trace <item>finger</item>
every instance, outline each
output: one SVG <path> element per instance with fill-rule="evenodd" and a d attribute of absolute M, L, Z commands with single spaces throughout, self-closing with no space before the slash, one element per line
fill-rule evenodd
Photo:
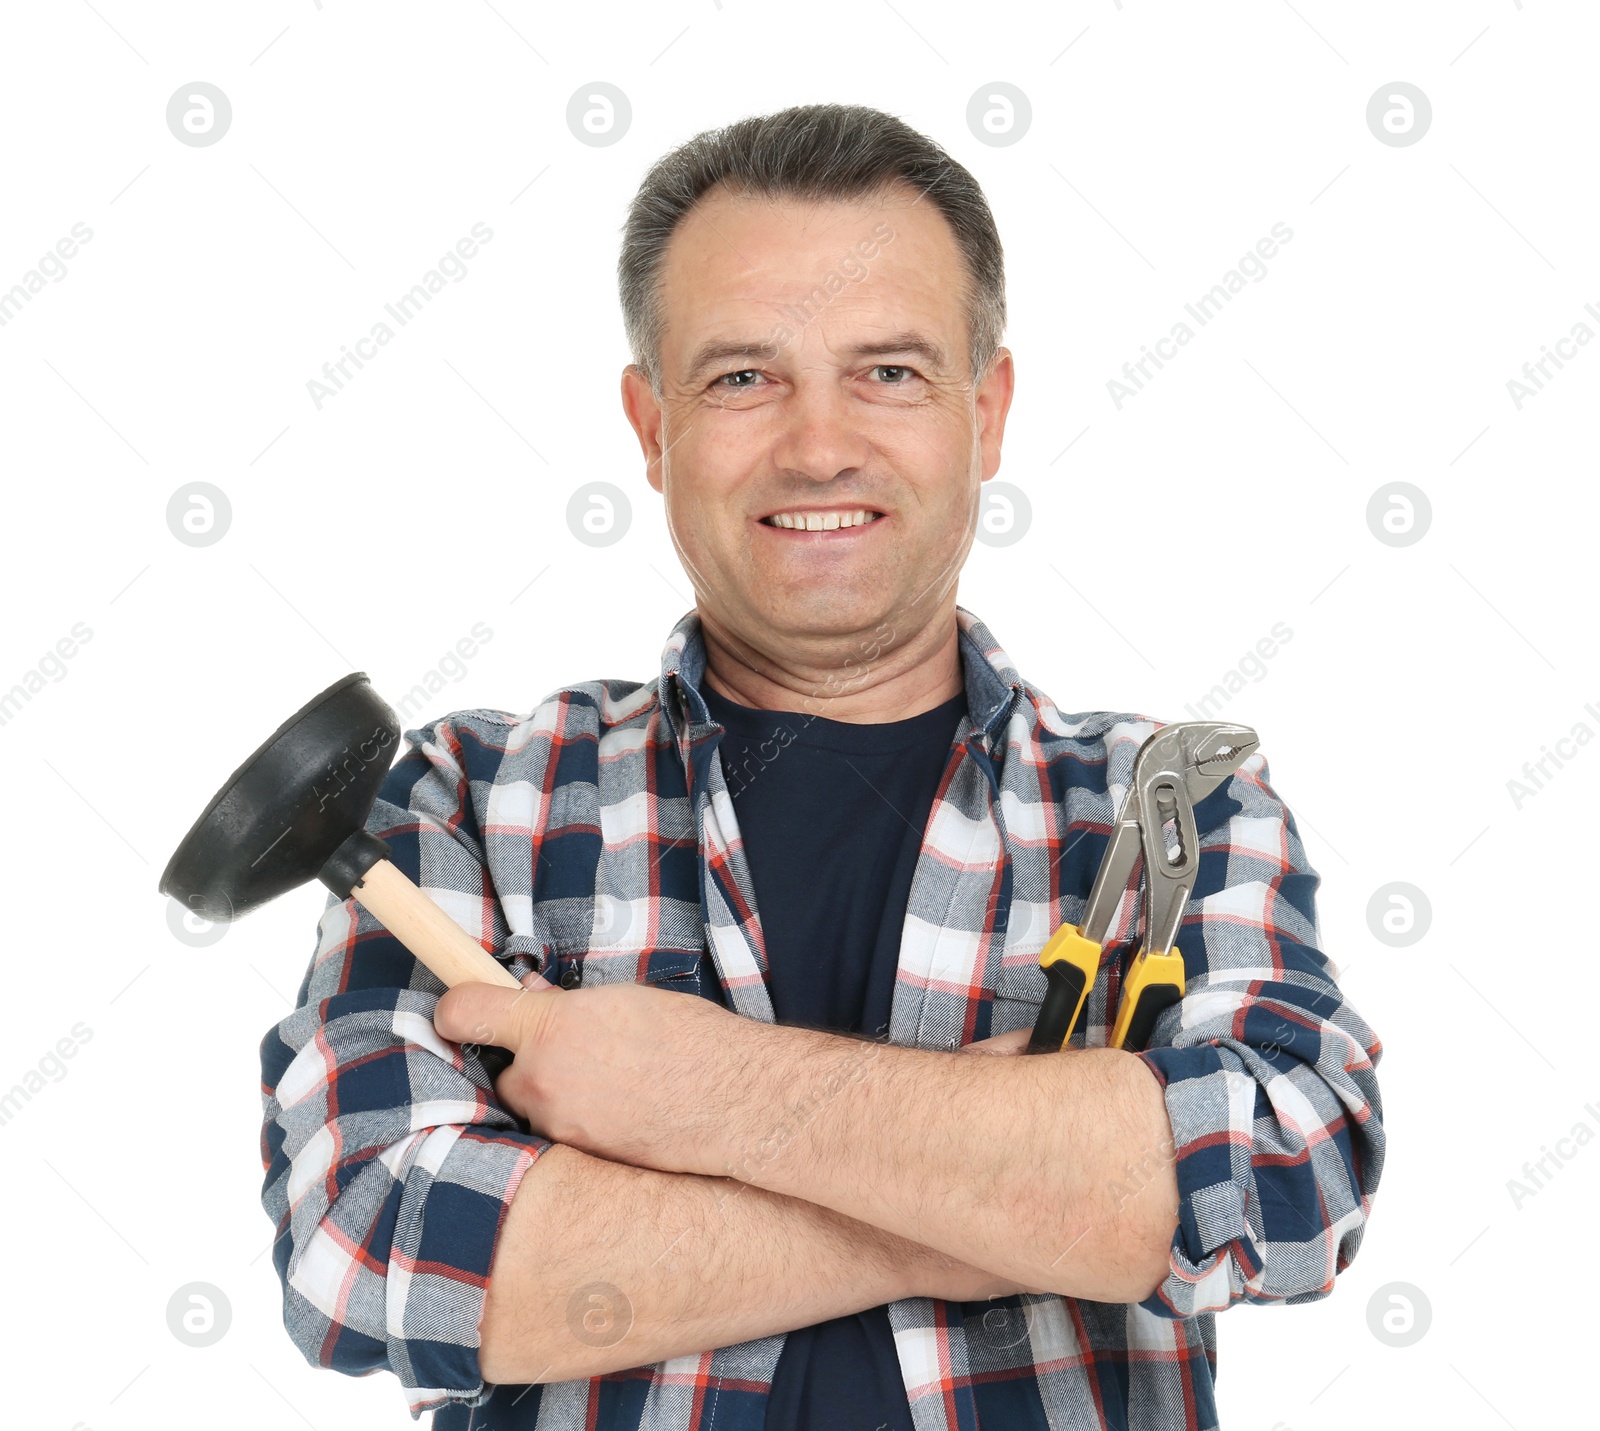
<path fill-rule="evenodd" d="M 554 994 L 530 987 L 515 990 L 470 980 L 450 988 L 439 999 L 433 1018 L 435 1027 L 442 1037 L 459 1043 L 486 1044 L 515 1050 L 520 1044 L 525 1030 L 540 1017 L 539 1003 Z"/>
<path fill-rule="evenodd" d="M 545 990 L 559 990 L 559 986 L 552 983 L 537 971 L 531 971 L 521 978 L 520 983 L 526 988 Z"/>

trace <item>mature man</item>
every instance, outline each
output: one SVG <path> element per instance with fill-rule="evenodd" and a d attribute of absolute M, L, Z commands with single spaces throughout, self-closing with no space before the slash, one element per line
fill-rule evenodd
<path fill-rule="evenodd" d="M 525 983 L 522 992 L 469 983 L 448 992 L 354 901 L 330 900 L 298 1007 L 263 1039 L 265 1193 L 290 1334 L 311 1361 L 353 1374 L 388 1367 L 437 1428 L 741 1431 L 1215 1427 L 1213 1314 L 1240 1302 L 1293 1303 L 1325 1297 L 1359 1245 L 1384 1156 L 1375 1036 L 1343 997 L 1319 945 L 1314 872 L 1259 753 L 1197 808 L 1202 871 L 1180 938 L 1188 987 L 1139 1051 L 1108 1046 L 1118 993 L 1137 940 L 1138 898 L 1128 896 L 1070 1048 L 1016 1058 L 1026 1041 L 1045 990 L 1038 952 L 1056 926 L 1079 918 L 1137 747 L 1158 723 L 1131 714 L 1065 714 L 1023 678 L 955 592 L 1012 398 L 1000 244 L 979 186 L 936 145 L 890 116 L 856 106 L 804 106 L 699 136 L 653 168 L 630 210 L 619 271 L 632 353 L 621 393 L 696 599 L 669 636 L 658 680 L 569 685 L 523 716 L 473 709 L 413 730 L 368 823 L 402 867 Z"/>

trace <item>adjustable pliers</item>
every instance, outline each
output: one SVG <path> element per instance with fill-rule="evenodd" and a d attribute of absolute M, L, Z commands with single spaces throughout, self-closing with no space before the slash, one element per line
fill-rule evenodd
<path fill-rule="evenodd" d="M 1145 876 L 1142 943 L 1123 985 L 1109 1046 L 1142 1049 L 1159 1013 L 1183 996 L 1185 984 L 1182 956 L 1173 943 L 1196 881 L 1199 853 L 1193 806 L 1223 783 L 1260 744 L 1248 726 L 1217 722 L 1182 722 L 1163 725 L 1144 741 L 1135 757 L 1131 782 L 1099 867 L 1080 925 L 1062 924 L 1039 954 L 1048 984 L 1027 1051 L 1032 1054 L 1065 1048 L 1099 970 L 1104 941 L 1120 899 L 1142 854 Z"/>

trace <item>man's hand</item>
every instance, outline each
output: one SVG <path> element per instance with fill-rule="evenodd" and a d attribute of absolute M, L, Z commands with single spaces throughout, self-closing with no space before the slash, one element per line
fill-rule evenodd
<path fill-rule="evenodd" d="M 700 1109 L 716 1110 L 720 1100 L 684 1097 L 682 1092 L 707 1085 L 734 1095 L 744 1061 L 759 1056 L 750 1039 L 770 1030 L 706 1000 L 645 985 L 621 983 L 567 991 L 530 972 L 519 992 L 472 981 L 447 990 L 437 1004 L 433 1023 L 442 1037 L 464 1044 L 486 1044 L 506 1048 L 514 1058 L 493 1085 L 498 1099 L 542 1136 L 590 1154 L 661 1171 L 721 1175 L 725 1170 L 697 1156 L 715 1144 L 715 1127 L 695 1128 Z M 1025 1050 L 1031 1032 L 1020 1029 L 972 1043 L 959 1051 L 983 1055 L 1017 1055 Z"/>
<path fill-rule="evenodd" d="M 707 1079 L 725 1083 L 738 1065 L 740 1036 L 751 1022 L 702 998 L 640 984 L 622 983 L 565 991 L 530 973 L 519 992 L 472 981 L 448 989 L 437 1004 L 433 1023 L 442 1037 L 464 1044 L 489 1044 L 510 1050 L 514 1061 L 495 1079 L 496 1096 L 540 1135 L 599 1157 L 668 1172 L 718 1173 L 722 1170 L 696 1165 L 692 1150 L 707 1143 L 709 1130 L 693 1126 L 699 1110 L 715 1104 L 697 1093 Z"/>
<path fill-rule="evenodd" d="M 495 1081 L 496 1096 L 541 1135 L 597 1156 L 659 1170 L 714 1174 L 723 1171 L 697 1161 L 694 1151 L 712 1141 L 690 1126 L 696 1108 L 710 1105 L 677 1095 L 710 1079 L 714 1086 L 727 1087 L 739 1068 L 741 1037 L 750 1033 L 749 1021 L 705 1000 L 634 983 L 564 991 L 531 972 L 518 993 L 476 981 L 456 986 L 440 998 L 433 1020 L 441 1036 L 463 1044 L 490 1044 L 508 1049 L 514 1059 Z M 1024 1052 L 1032 1031 L 1023 1028 L 977 1041 L 958 1052 L 1009 1057 Z"/>

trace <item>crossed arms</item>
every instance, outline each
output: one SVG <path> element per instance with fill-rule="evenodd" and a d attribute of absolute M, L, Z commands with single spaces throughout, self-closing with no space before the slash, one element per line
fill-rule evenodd
<path fill-rule="evenodd" d="M 480 1366 L 490 1382 L 583 1378 L 788 1330 L 912 1295 L 969 1300 L 1039 1290 L 1103 1301 L 1142 1300 L 1166 1277 L 1178 1203 L 1161 1085 L 1134 1055 L 1112 1049 L 1073 1050 L 1037 1057 L 979 1057 L 903 1048 L 740 1018 L 697 998 L 632 986 L 521 994 L 473 984 L 447 993 L 434 1017 L 446 1038 L 491 1038 L 517 1055 L 496 1083 L 499 1098 L 555 1142 L 517 1189 L 495 1257 L 481 1330 Z M 1135 1162 L 1149 1169 L 1135 1196 L 1119 1184 Z M 996 1051 L 1019 1051 L 1028 1031 L 995 1039 Z M 560 1224 L 560 1240 L 540 1235 L 539 1228 Z"/>
<path fill-rule="evenodd" d="M 413 1410 L 481 1393 L 484 1377 L 515 1382 L 592 1376 L 801 1326 L 910 1295 L 971 1301 L 1021 1290 L 1139 1304 L 1155 1315 L 1184 1318 L 1246 1301 L 1297 1302 L 1325 1296 L 1358 1247 L 1386 1148 L 1374 1071 L 1381 1045 L 1343 996 L 1318 945 L 1312 898 L 1317 879 L 1260 760 L 1235 777 L 1220 817 L 1201 828 L 1201 887 L 1179 936 L 1191 981 L 1141 1054 L 1095 1048 L 1028 1057 L 990 1057 L 888 1046 L 740 1018 L 704 999 L 631 984 L 503 995 L 527 1024 L 477 1035 L 486 1010 L 468 1003 L 466 1027 L 449 1024 L 449 1006 L 488 986 L 463 986 L 449 993 L 357 903 L 330 898 L 297 1006 L 262 1039 L 264 1206 L 279 1230 L 274 1249 L 289 1334 L 311 1363 L 358 1375 L 385 1367 L 398 1375 Z M 485 843 L 453 745 L 431 741 L 396 764 L 367 825 L 390 844 L 394 863 L 494 947 L 511 944 L 485 866 Z M 781 1145 L 769 1136 L 798 1091 L 841 1085 Z M 628 1332 L 610 1344 L 594 1283 L 627 1296 Z M 512 1064 L 493 1052 L 502 1033 L 520 1049 Z"/>

